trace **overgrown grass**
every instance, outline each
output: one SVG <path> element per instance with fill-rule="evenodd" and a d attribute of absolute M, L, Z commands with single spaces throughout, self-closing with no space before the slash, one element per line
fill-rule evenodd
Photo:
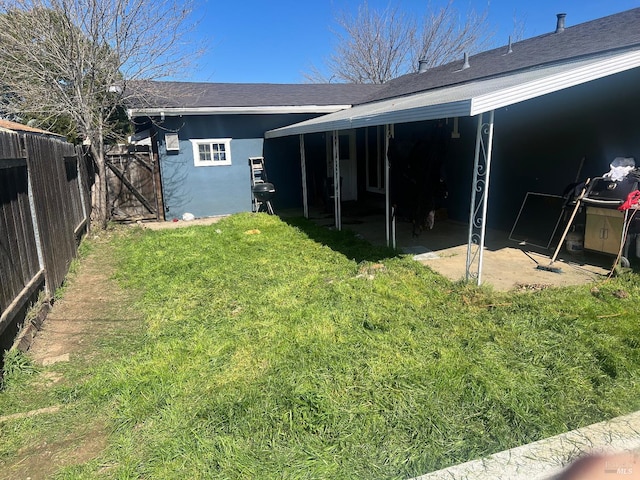
<path fill-rule="evenodd" d="M 113 423 L 110 445 L 100 461 L 62 471 L 63 478 L 281 478 L 364 479 L 408 478 L 638 409 L 640 404 L 640 325 L 636 308 L 640 292 L 635 274 L 598 285 L 506 294 L 450 282 L 408 258 L 362 244 L 351 234 L 318 229 L 301 220 L 288 225 L 268 215 L 239 214 L 211 226 L 157 232 L 137 230 L 118 241 L 119 282 L 138 293 L 148 329 L 137 353 L 105 364 L 75 392 L 78 400 L 106 410 Z M 311 239 L 324 235 L 324 244 Z"/>

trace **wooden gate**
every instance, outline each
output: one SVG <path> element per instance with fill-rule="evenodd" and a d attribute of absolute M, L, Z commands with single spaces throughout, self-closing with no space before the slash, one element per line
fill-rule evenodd
<path fill-rule="evenodd" d="M 109 200 L 113 221 L 135 221 L 154 220 L 161 221 L 165 219 L 158 163 L 147 147 L 137 147 L 133 149 L 120 146 L 115 146 L 106 151 L 107 176 L 109 192 Z"/>

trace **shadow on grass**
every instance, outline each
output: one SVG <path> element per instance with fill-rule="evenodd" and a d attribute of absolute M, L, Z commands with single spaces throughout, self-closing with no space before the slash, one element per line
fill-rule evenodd
<path fill-rule="evenodd" d="M 357 262 L 368 261 L 376 262 L 388 258 L 397 257 L 402 253 L 389 247 L 374 246 L 353 232 L 349 230 L 340 231 L 315 224 L 315 223 L 303 217 L 289 217 L 281 219 L 286 223 L 298 229 L 307 235 L 310 239 L 327 246 L 333 250 L 341 253 L 347 257 Z"/>

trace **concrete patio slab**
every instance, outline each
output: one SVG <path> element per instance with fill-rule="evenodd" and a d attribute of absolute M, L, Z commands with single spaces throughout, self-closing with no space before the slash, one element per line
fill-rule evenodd
<path fill-rule="evenodd" d="M 538 266 L 548 266 L 553 252 L 532 245 L 520 244 L 515 241 L 509 240 L 507 232 L 487 230 L 483 262 L 482 283 L 490 285 L 495 289 L 503 291 L 526 288 L 532 285 L 535 289 L 557 286 L 587 284 L 605 280 L 609 274 L 614 260 L 612 256 L 577 252 L 569 253 L 563 249 L 553 265 L 554 269 L 560 269 L 559 273 L 538 268 Z M 414 259 L 453 281 L 465 280 L 468 230 L 466 225 L 449 221 L 437 222 L 432 230 L 425 230 L 417 236 L 413 236 L 411 223 L 398 221 L 396 225 L 396 246 L 399 250 L 412 255 Z M 386 245 L 386 232 L 383 218 L 371 216 L 342 225 L 344 229 L 350 229 L 373 244 Z"/>

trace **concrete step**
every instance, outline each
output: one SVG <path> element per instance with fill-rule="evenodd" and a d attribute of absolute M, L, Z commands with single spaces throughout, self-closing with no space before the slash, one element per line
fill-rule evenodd
<path fill-rule="evenodd" d="M 525 445 L 494 454 L 490 456 L 453 466 L 417 477 L 411 480 L 543 480 L 550 480 L 555 478 L 577 459 L 592 454 L 616 455 L 609 461 L 603 461 L 600 467 L 602 478 L 617 477 L 614 473 L 622 474 L 624 478 L 640 478 L 640 412 L 636 412 Z"/>

